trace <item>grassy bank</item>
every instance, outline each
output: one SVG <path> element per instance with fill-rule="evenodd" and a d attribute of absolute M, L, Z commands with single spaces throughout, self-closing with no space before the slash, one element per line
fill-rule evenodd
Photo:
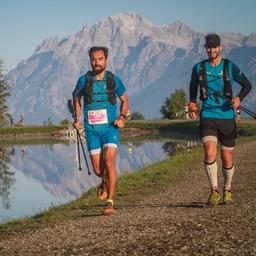
<path fill-rule="evenodd" d="M 56 125 L 42 126 L 30 125 L 28 126 L 22 126 L 6 127 L 0 128 L 0 136 L 3 135 L 10 135 L 27 134 L 44 133 L 48 133 L 46 134 L 57 132 L 67 128 L 67 126 L 65 125 Z"/>
<path fill-rule="evenodd" d="M 127 128 L 133 128 L 146 129 L 144 130 L 151 129 L 156 129 L 160 131 L 165 131 L 169 130 L 170 131 L 180 128 L 185 128 L 187 132 L 188 131 L 195 129 L 198 125 L 198 122 L 196 121 L 184 120 L 172 120 L 159 119 L 155 120 L 136 120 L 127 122 L 126 125 Z"/>
<path fill-rule="evenodd" d="M 198 135 L 198 127 L 199 121 L 183 120 L 169 120 L 159 119 L 157 120 L 148 120 L 130 121 L 126 123 L 126 128 L 132 128 L 144 130 L 156 130 L 162 134 L 181 134 Z M 26 135 L 34 135 L 38 134 L 45 135 L 52 135 L 57 134 L 63 130 L 68 129 L 68 125 L 54 125 L 42 126 L 31 125 L 27 126 L 19 126 L 0 128 L 0 139 L 6 136 L 13 136 L 13 137 L 21 135 L 25 136 Z M 239 130 L 240 135 L 256 135 L 256 120 L 244 119 L 246 120 L 241 120 L 238 124 Z M 122 135 L 122 129 L 121 132 Z"/>
<path fill-rule="evenodd" d="M 177 134 L 175 133 L 193 135 L 198 134 L 198 129 L 199 121 L 183 120 L 141 120 L 139 121 L 133 121 L 127 122 L 126 127 L 129 128 L 135 128 L 147 130 L 148 129 L 155 129 L 164 134 L 166 133 L 169 134 Z M 256 135 L 256 120 L 248 119 L 243 119 L 237 123 L 238 129 L 238 133 L 243 136 L 249 136 Z"/>
<path fill-rule="evenodd" d="M 52 137 L 46 138 L 42 138 L 38 137 L 40 138 L 21 139 L 23 138 L 17 140 L 17 139 L 13 138 L 15 139 L 1 140 L 1 137 L 0 139 L 0 146 L 6 147 L 20 145 L 18 146 L 24 145 L 22 146 L 40 145 L 52 145 L 61 143 L 62 144 L 68 144 L 69 142 L 65 140 L 61 140 L 57 138 Z"/>

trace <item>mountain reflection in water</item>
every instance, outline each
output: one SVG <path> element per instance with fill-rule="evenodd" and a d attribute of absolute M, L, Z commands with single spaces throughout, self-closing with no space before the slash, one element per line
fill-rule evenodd
<path fill-rule="evenodd" d="M 94 175 L 90 164 L 92 175 L 88 176 L 85 164 L 82 157 L 82 171 L 78 171 L 77 151 L 75 143 L 71 144 L 66 144 L 59 143 L 55 144 L 49 144 L 18 146 L 20 145 L 8 146 L 0 146 L 0 223 L 9 219 L 35 214 L 50 207 L 50 206 L 68 202 L 80 196 L 90 188 L 99 185 L 100 179 Z M 117 158 L 118 174 L 132 171 L 165 159 L 169 156 L 173 155 L 176 151 L 183 149 L 188 149 L 198 145 L 198 142 L 181 141 L 177 142 L 166 140 L 150 140 L 146 141 L 140 141 L 126 142 L 120 145 Z"/>

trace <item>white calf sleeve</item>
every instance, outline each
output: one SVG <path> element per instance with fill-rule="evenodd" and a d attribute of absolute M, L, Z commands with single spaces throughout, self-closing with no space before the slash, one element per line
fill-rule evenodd
<path fill-rule="evenodd" d="M 211 187 L 212 190 L 218 190 L 218 186 L 217 171 L 217 164 L 215 159 L 214 162 L 205 162 L 205 170 L 207 174 L 207 176 L 209 180 Z"/>
<path fill-rule="evenodd" d="M 224 190 L 231 190 L 231 185 L 234 172 L 234 166 L 233 164 L 231 168 L 225 168 L 223 165 L 222 169 L 224 180 Z"/>

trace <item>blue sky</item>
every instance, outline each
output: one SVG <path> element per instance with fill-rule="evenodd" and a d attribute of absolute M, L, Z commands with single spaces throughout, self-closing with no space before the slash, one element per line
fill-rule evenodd
<path fill-rule="evenodd" d="M 0 0 L 0 58 L 4 63 L 7 71 L 13 68 L 23 59 L 25 59 L 32 55 L 37 46 L 40 45 L 45 38 L 57 36 L 61 38 L 77 32 L 85 25 L 92 25 L 99 22 L 102 18 L 128 11 L 135 11 L 155 24 L 160 25 L 172 23 L 179 20 L 187 24 L 195 30 L 205 32 L 239 32 L 246 35 L 256 31 L 256 22 L 255 20 L 256 0 L 144 0 L 50 0 Z"/>

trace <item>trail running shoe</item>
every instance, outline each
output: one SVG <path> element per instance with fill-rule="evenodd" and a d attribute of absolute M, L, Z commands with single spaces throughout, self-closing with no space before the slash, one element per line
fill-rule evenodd
<path fill-rule="evenodd" d="M 108 195 L 107 194 L 107 188 L 106 181 L 103 179 L 100 185 L 98 186 L 97 197 L 99 200 L 104 200 L 106 199 Z"/>
<path fill-rule="evenodd" d="M 234 201 L 232 197 L 232 192 L 229 190 L 227 190 L 223 192 L 223 202 L 225 205 L 230 204 L 232 204 Z"/>
<path fill-rule="evenodd" d="M 212 190 L 212 191 L 207 204 L 211 206 L 214 206 L 219 204 L 221 198 L 218 190 Z"/>
<path fill-rule="evenodd" d="M 111 199 L 107 200 L 107 201 L 104 207 L 103 214 L 106 215 L 111 215 L 116 214 L 116 210 L 114 209 L 113 200 L 109 200 Z"/>

